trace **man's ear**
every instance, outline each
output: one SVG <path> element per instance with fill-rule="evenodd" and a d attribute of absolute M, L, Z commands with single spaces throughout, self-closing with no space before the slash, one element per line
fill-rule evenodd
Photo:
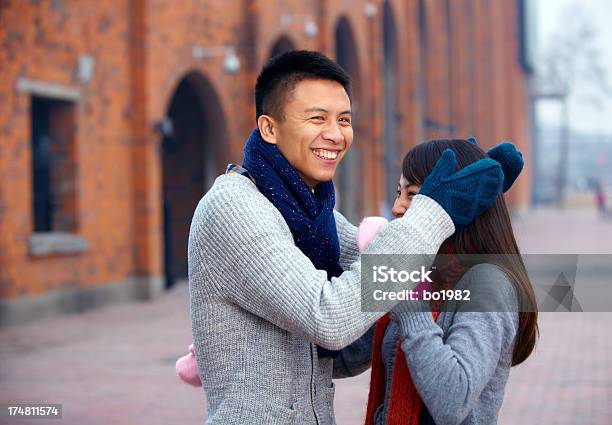
<path fill-rule="evenodd" d="M 277 130 L 276 123 L 272 117 L 268 115 L 260 115 L 257 121 L 258 127 L 262 138 L 268 143 L 276 145 L 277 143 Z"/>

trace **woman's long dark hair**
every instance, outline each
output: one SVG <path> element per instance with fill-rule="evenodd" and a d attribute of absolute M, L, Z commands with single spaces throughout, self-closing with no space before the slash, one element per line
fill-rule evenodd
<path fill-rule="evenodd" d="M 533 352 L 538 334 L 537 314 L 535 295 L 514 236 L 510 218 L 504 197 L 500 195 L 492 207 L 464 228 L 459 230 L 443 243 L 439 253 L 452 252 L 459 254 L 502 254 L 487 257 L 494 258 L 493 262 L 506 272 L 514 286 L 519 304 L 519 324 L 512 359 L 512 366 L 520 364 Z M 402 174 L 410 184 L 421 185 L 430 173 L 445 149 L 449 148 L 453 150 L 457 158 L 457 170 L 488 156 L 475 144 L 462 139 L 445 140 L 430 141 L 417 145 L 407 153 L 402 162 Z M 456 276 L 452 280 L 453 285 L 457 281 Z"/>

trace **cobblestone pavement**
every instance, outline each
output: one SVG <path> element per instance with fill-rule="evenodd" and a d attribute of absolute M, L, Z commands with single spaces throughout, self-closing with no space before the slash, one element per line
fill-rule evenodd
<path fill-rule="evenodd" d="M 185 352 L 191 338 L 186 285 L 181 284 L 156 301 L 121 304 L 73 315 L 65 315 L 43 321 L 0 328 L 0 404 L 17 403 L 63 403 L 63 420 L 0 420 L 1 424 L 137 424 L 160 425 L 202 424 L 205 418 L 206 406 L 203 392 L 180 382 L 174 373 L 174 361 Z M 563 424 L 612 424 L 612 313 L 544 313 L 540 320 L 541 337 L 535 354 L 523 364 L 512 369 L 499 421 L 502 425 L 548 423 Z M 567 213 L 537 211 L 515 221 L 515 229 L 523 251 L 533 253 L 612 253 L 612 222 L 600 222 L 592 211 L 574 211 Z M 369 371 L 360 377 L 337 381 L 335 408 L 339 425 L 362 424 L 368 388 Z"/>

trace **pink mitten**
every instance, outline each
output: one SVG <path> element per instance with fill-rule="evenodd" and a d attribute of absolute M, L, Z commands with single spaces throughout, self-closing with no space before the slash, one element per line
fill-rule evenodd
<path fill-rule="evenodd" d="M 176 371 L 181 380 L 191 385 L 198 387 L 202 386 L 199 376 L 196 360 L 194 346 L 192 343 L 188 348 L 189 352 L 188 354 L 178 359 L 176 363 Z"/>
<path fill-rule="evenodd" d="M 376 235 L 377 235 L 381 228 L 388 223 L 388 220 L 382 217 L 373 216 L 364 218 L 358 228 L 357 233 L 357 242 L 359 251 L 362 252 Z"/>

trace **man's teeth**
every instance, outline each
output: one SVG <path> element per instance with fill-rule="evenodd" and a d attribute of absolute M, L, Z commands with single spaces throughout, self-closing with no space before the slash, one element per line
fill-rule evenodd
<path fill-rule="evenodd" d="M 322 149 L 314 149 L 313 152 L 318 156 L 325 159 L 336 159 L 338 152 L 336 151 L 330 151 Z"/>

